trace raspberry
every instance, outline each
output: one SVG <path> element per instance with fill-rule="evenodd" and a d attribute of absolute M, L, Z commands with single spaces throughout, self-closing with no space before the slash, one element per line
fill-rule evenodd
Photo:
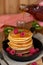
<path fill-rule="evenodd" d="M 18 34 L 18 29 L 15 29 L 14 32 L 16 34 Z"/>
<path fill-rule="evenodd" d="M 29 53 L 28 57 L 29 56 L 32 56 L 34 54 Z"/>
<path fill-rule="evenodd" d="M 20 53 L 16 55 L 20 56 L 18 57 L 22 57 L 22 54 Z"/>
<path fill-rule="evenodd" d="M 20 35 L 22 37 L 26 36 L 25 35 L 25 32 L 21 32 Z"/>
<path fill-rule="evenodd" d="M 38 50 L 40 49 L 36 48 L 36 52 L 40 51 Z"/>
<path fill-rule="evenodd" d="M 34 62 L 30 65 L 38 65 L 36 64 L 38 63 Z"/>
<path fill-rule="evenodd" d="M 31 54 L 32 54 L 36 53 L 36 49 L 32 48 L 29 50 Z"/>
<path fill-rule="evenodd" d="M 10 52 L 11 49 L 8 47 L 7 49 L 6 47 L 6 51 Z"/>
<path fill-rule="evenodd" d="M 9 53 L 12 55 L 16 54 L 15 53 L 14 49 L 13 51 L 12 49 Z"/>

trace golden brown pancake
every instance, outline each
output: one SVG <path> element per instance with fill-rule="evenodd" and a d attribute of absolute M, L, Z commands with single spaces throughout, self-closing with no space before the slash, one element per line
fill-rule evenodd
<path fill-rule="evenodd" d="M 17 44 L 21 44 L 19 45 L 24 44 L 25 44 L 32 40 L 32 38 L 28 39 L 30 40 L 22 41 L 15 41 L 15 42 L 11 40 L 9 41 L 14 43 Z"/>
<path fill-rule="evenodd" d="M 9 44 L 8 42 L 9 47 L 10 47 L 15 50 L 25 50 L 31 47 L 32 45 L 33 44 L 25 46 L 18 45 L 20 46 L 14 45 L 11 43 Z"/>
<path fill-rule="evenodd" d="M 16 50 L 16 54 L 21 53 L 22 54 L 29 53 L 29 49 L 32 48 L 34 47 L 32 46 L 28 49 L 24 50 Z"/>
<path fill-rule="evenodd" d="M 32 40 L 28 41 L 30 42 L 24 44 L 22 43 L 18 43 L 8 42 L 8 46 L 10 44 L 11 45 L 19 47 L 23 47 L 32 45 Z"/>
<path fill-rule="evenodd" d="M 24 29 L 23 29 L 25 33 L 25 36 L 21 37 L 23 36 L 20 36 L 20 32 L 16 34 L 15 35 L 14 31 L 10 32 L 8 38 L 9 41 L 8 44 L 11 49 L 16 50 L 16 54 L 20 53 L 25 54 L 25 53 L 29 53 L 29 49 L 33 47 L 33 42 L 32 38 L 33 34 L 32 35 L 31 31 Z"/>
<path fill-rule="evenodd" d="M 25 34 L 25 36 L 23 37 L 20 36 L 20 33 L 16 34 L 14 34 L 14 31 L 11 32 L 8 37 L 9 40 L 15 42 L 20 42 L 18 43 L 23 42 L 24 42 L 28 40 L 32 37 L 33 33 L 32 35 L 31 31 L 27 31 L 27 30 L 24 29 L 24 31 L 26 31 Z"/>

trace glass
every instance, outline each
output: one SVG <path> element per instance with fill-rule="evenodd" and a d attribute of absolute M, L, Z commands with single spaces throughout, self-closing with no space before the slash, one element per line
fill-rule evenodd
<path fill-rule="evenodd" d="M 25 27 L 25 22 L 23 21 L 18 21 L 17 23 L 17 27 Z"/>

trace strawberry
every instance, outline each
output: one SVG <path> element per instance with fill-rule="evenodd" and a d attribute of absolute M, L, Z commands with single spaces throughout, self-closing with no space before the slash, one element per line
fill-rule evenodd
<path fill-rule="evenodd" d="M 14 32 L 16 34 L 18 34 L 18 29 L 15 29 Z"/>
<path fill-rule="evenodd" d="M 7 49 L 6 47 L 6 51 L 10 52 L 11 49 L 8 47 Z"/>
<path fill-rule="evenodd" d="M 9 53 L 12 55 L 16 54 L 15 53 L 14 49 L 13 51 L 12 49 Z"/>

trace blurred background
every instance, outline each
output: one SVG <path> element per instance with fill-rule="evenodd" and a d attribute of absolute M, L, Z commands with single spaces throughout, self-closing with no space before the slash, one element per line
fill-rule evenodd
<path fill-rule="evenodd" d="M 25 5 L 37 4 L 42 1 L 43 1 L 43 0 L 0 0 L 0 14 L 9 14 L 18 13 L 19 12 L 19 8 L 22 4 Z"/>

